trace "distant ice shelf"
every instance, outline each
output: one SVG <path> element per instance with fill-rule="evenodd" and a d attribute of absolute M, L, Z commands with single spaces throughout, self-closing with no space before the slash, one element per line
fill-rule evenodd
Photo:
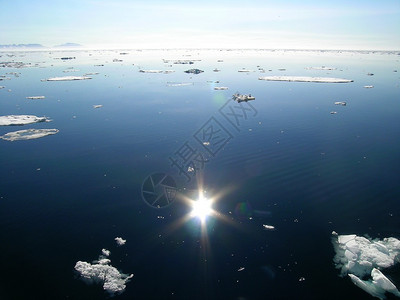
<path fill-rule="evenodd" d="M 267 76 L 265 77 L 261 77 L 257 78 L 260 80 L 273 81 L 278 81 L 299 82 L 305 82 L 324 83 L 346 83 L 353 82 L 353 80 L 349 79 L 338 78 L 324 77 L 317 77 L 297 76 Z"/>
<path fill-rule="evenodd" d="M 20 125 L 24 125 L 41 122 L 46 122 L 50 121 L 48 118 L 44 117 L 40 117 L 33 115 L 8 115 L 4 116 L 0 116 L 0 126 Z"/>
<path fill-rule="evenodd" d="M 4 140 L 10 141 L 27 140 L 36 139 L 44 137 L 49 135 L 53 135 L 59 132 L 59 130 L 57 129 L 25 129 L 27 130 L 22 130 L 6 133 L 5 135 L 1 136 L 0 137 Z"/>
<path fill-rule="evenodd" d="M 64 76 L 60 77 L 54 77 L 46 79 L 46 81 L 68 81 L 81 80 L 85 80 L 92 79 L 91 77 L 83 76 Z"/>

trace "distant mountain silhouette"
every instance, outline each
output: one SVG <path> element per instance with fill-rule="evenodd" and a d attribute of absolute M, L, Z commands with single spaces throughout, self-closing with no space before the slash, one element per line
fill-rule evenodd
<path fill-rule="evenodd" d="M 0 44 L 0 48 L 44 48 L 44 46 L 40 44 Z"/>
<path fill-rule="evenodd" d="M 53 46 L 56 47 L 81 47 L 83 46 L 77 43 L 64 43 L 64 44 Z"/>

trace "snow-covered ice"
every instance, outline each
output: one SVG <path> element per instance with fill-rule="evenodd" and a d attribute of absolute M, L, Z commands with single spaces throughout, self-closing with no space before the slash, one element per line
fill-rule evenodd
<path fill-rule="evenodd" d="M 400 293 L 395 286 L 380 270 L 390 267 L 397 263 L 400 256 L 400 240 L 392 237 L 381 239 L 370 239 L 353 234 L 349 235 L 339 235 L 333 231 L 333 243 L 336 253 L 334 260 L 337 268 L 341 270 L 341 276 L 348 275 L 355 284 L 373 296 L 383 299 L 385 298 L 385 292 L 389 292 L 400 297 Z"/>
<path fill-rule="evenodd" d="M 41 138 L 49 135 L 53 135 L 59 132 L 59 130 L 57 129 L 25 129 L 27 130 L 22 130 L 6 133 L 5 135 L 1 136 L 0 137 L 1 138 L 8 141 L 28 140 Z"/>
<path fill-rule="evenodd" d="M 95 109 L 103 107 L 103 105 L 93 105 L 93 109 L 94 107 Z"/>
<path fill-rule="evenodd" d="M 297 76 L 267 76 L 265 77 L 261 77 L 257 78 L 260 80 L 273 81 L 278 81 L 299 82 L 306 82 L 325 83 L 346 83 L 353 82 L 353 80 L 349 79 L 338 78 L 324 77 L 317 77 Z"/>
<path fill-rule="evenodd" d="M 49 122 L 50 120 L 45 117 L 40 117 L 33 115 L 7 115 L 5 116 L 0 116 L 0 126 L 19 125 L 23 125 L 41 122 Z"/>
<path fill-rule="evenodd" d="M 274 226 L 270 225 L 263 224 L 263 228 L 267 230 L 273 230 L 276 228 Z"/>

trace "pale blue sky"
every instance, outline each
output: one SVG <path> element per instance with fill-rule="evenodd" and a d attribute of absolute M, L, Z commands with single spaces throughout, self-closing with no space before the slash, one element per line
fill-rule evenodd
<path fill-rule="evenodd" d="M 0 0 L 0 44 L 27 43 L 40 43 L 47 46 L 51 46 L 67 42 L 74 42 L 94 47 L 172 48 L 176 47 L 193 48 L 287 48 L 312 49 L 365 49 L 400 50 L 400 0 L 330 1 L 287 1 L 249 0 L 245 1 L 191 0 L 146 1 L 120 0 L 107 1 L 103 0 Z"/>

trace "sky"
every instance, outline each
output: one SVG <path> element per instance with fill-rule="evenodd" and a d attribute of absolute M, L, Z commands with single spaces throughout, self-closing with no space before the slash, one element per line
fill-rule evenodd
<path fill-rule="evenodd" d="M 342 1 L 284 0 L 280 1 L 258 0 L 239 1 L 235 0 L 171 0 L 165 1 L 107 0 L 0 0 L 0 44 L 13 44 L 38 43 L 48 47 L 69 42 L 78 43 L 88 47 L 111 48 L 253 48 L 276 49 L 342 49 L 365 50 L 400 50 L 400 0 L 366 0 Z"/>

